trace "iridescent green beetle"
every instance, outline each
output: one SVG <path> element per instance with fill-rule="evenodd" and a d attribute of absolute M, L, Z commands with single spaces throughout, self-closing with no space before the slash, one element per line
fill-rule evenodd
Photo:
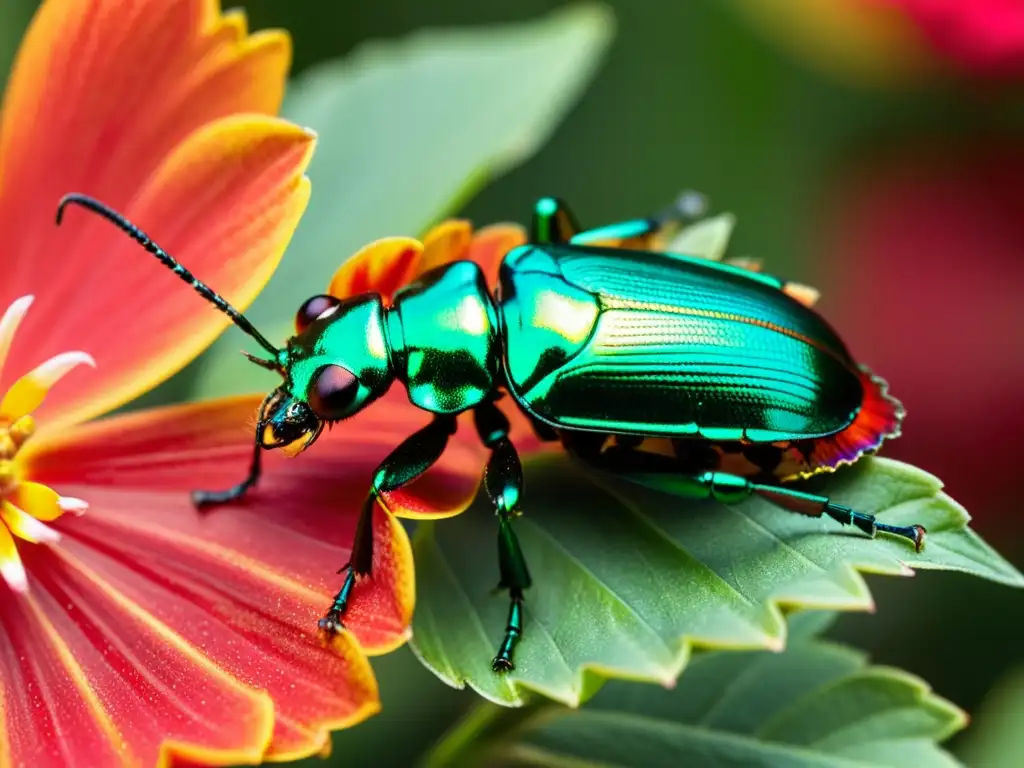
<path fill-rule="evenodd" d="M 921 526 L 894 526 L 787 484 L 856 460 L 898 434 L 904 410 L 881 381 L 855 362 L 834 330 L 800 299 L 801 291 L 791 284 L 739 267 L 676 254 L 611 247 L 606 243 L 642 242 L 688 218 L 695 197 L 686 196 L 662 214 L 581 232 L 564 204 L 550 197 L 537 202 L 529 244 L 511 250 L 502 261 L 498 289 L 492 295 L 477 264 L 461 260 L 433 269 L 396 293 L 389 305 L 376 293 L 344 299 L 314 296 L 298 310 L 297 333 L 279 350 L 235 310 L 123 217 L 90 197 L 69 194 L 61 202 L 57 222 L 67 204 L 82 205 L 117 224 L 258 342 L 271 356 L 251 360 L 282 375 L 284 381 L 260 407 L 253 458 L 248 476 L 231 490 L 195 493 L 197 505 L 221 504 L 241 498 L 259 479 L 261 449 L 313 444 L 324 425 L 350 417 L 382 396 L 396 380 L 405 385 L 411 403 L 434 415 L 431 423 L 408 438 L 382 462 L 374 474 L 341 589 L 319 626 L 327 634 L 340 630 L 357 576 L 370 574 L 373 548 L 371 517 L 377 496 L 404 486 L 425 472 L 442 455 L 460 412 L 472 411 L 481 441 L 491 450 L 483 484 L 498 516 L 499 587 L 508 591 L 511 605 L 505 635 L 492 665 L 496 671 L 513 669 L 512 653 L 523 632 L 523 594 L 532 581 L 511 521 L 520 508 L 523 478 L 520 460 L 508 437 L 509 423 L 495 403 L 505 390 L 544 438 L 559 439 L 574 456 L 594 466 L 641 480 L 656 475 L 684 495 L 733 503 L 755 494 L 798 514 L 830 517 L 873 536 L 879 531 L 904 537 L 920 550 L 926 530 Z"/>

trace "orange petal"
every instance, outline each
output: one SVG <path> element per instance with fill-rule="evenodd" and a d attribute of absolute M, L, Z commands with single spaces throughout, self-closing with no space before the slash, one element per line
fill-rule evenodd
<path fill-rule="evenodd" d="M 269 743 L 273 726 L 273 707 L 268 695 L 229 675 L 128 594 L 121 592 L 98 567 L 107 562 L 97 555 L 90 562 L 76 555 L 83 548 L 68 541 L 69 547 L 26 547 L 26 566 L 32 575 L 32 599 L 39 642 L 32 652 L 39 666 L 37 697 L 50 702 L 62 691 L 62 702 L 51 704 L 59 750 L 74 756 L 70 762 L 53 761 L 60 765 L 109 766 L 165 764 L 165 756 L 173 754 L 216 765 L 258 761 Z M 53 747 L 38 736 L 47 732 L 37 724 L 36 757 L 19 764 L 39 766 Z M 93 742 L 80 743 L 79 732 L 92 736 Z M 66 718 L 74 713 L 78 722 Z"/>
<path fill-rule="evenodd" d="M 246 37 L 244 17 L 236 12 L 221 16 L 217 0 L 136 0 L 128 6 L 117 0 L 46 0 L 40 7 L 24 39 L 5 94 L 0 133 L 0 168 L 4 169 L 0 191 L 0 230 L 4 235 L 6 263 L 27 263 L 49 249 L 44 236 L 52 226 L 53 206 L 65 192 L 85 191 L 122 210 L 169 152 L 193 132 L 209 122 L 235 113 L 274 114 L 280 105 L 290 60 L 290 41 L 284 32 L 266 32 Z"/>
<path fill-rule="evenodd" d="M 403 237 L 389 237 L 372 242 L 344 262 L 334 275 L 329 286 L 328 294 L 340 298 L 345 298 L 367 292 L 376 292 L 388 299 L 400 288 L 411 280 L 423 250 L 423 245 L 415 239 Z"/>
<path fill-rule="evenodd" d="M 755 272 L 761 272 L 763 268 L 763 260 L 755 257 L 742 257 L 732 257 L 724 259 L 723 263 L 750 271 Z"/>
<path fill-rule="evenodd" d="M 48 225 L 41 235 L 46 245 L 31 262 L 21 265 L 20 279 L 40 287 L 34 311 L 26 318 L 13 348 L 9 367 L 27 370 L 40 356 L 70 348 L 83 348 L 94 356 L 99 370 L 78 380 L 76 388 L 60 388 L 41 410 L 39 421 L 49 428 L 102 413 L 147 390 L 181 368 L 212 341 L 230 322 L 108 222 L 79 209 L 68 209 L 61 229 Z M 308 200 L 309 184 L 303 176 L 315 141 L 310 134 L 286 122 L 268 117 L 243 116 L 221 120 L 195 133 L 168 158 L 124 212 L 195 273 L 225 295 L 235 306 L 246 307 L 273 272 Z"/>
<path fill-rule="evenodd" d="M 476 232 L 472 239 L 465 257 L 479 265 L 487 277 L 488 283 L 492 287 L 496 286 L 500 264 L 509 251 L 527 242 L 526 230 L 517 224 L 497 224 L 485 227 Z"/>
<path fill-rule="evenodd" d="M 282 759 L 318 751 L 326 744 L 326 730 L 354 723 L 376 710 L 376 690 L 354 639 L 369 653 L 386 652 L 407 640 L 414 598 L 412 550 L 402 526 L 380 508 L 375 515 L 374 577 L 357 582 L 347 622 L 352 634 L 345 633 L 327 650 L 319 644 L 316 623 L 342 583 L 336 570 L 349 559 L 358 516 L 373 470 L 386 454 L 427 420 L 427 415 L 412 407 L 397 389 L 361 415 L 339 425 L 298 458 L 288 460 L 277 451 L 264 454 L 265 474 L 245 503 L 218 508 L 201 515 L 192 509 L 186 492 L 195 488 L 225 488 L 245 473 L 252 447 L 251 420 L 261 398 L 238 398 L 129 414 L 36 437 L 22 450 L 27 474 L 65 494 L 89 500 L 89 513 L 82 518 L 57 520 L 66 550 L 239 679 L 272 695 L 278 720 L 271 752 Z M 438 465 L 408 490 L 410 508 L 434 509 L 467 503 L 478 482 L 484 454 L 471 430 L 461 430 Z"/>
<path fill-rule="evenodd" d="M 423 239 L 424 249 L 423 256 L 417 266 L 416 273 L 418 275 L 443 264 L 464 258 L 469 247 L 472 235 L 472 227 L 469 221 L 453 219 L 442 222 L 427 232 Z"/>
<path fill-rule="evenodd" d="M 820 293 L 816 288 L 804 284 L 789 282 L 784 285 L 783 292 L 808 307 L 812 307 L 816 304 L 820 297 Z"/>

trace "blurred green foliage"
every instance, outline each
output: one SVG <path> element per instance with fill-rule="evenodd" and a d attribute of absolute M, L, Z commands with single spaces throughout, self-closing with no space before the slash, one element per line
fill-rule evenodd
<path fill-rule="evenodd" d="M 985 699 L 977 714 L 976 726 L 966 735 L 962 756 L 967 765 L 985 768 L 1015 768 L 1020 765 L 1024 749 L 1024 668 L 1017 667 L 1001 680 Z"/>

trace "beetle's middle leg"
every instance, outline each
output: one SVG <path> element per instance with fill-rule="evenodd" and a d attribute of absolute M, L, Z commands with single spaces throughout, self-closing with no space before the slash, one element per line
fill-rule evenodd
<path fill-rule="evenodd" d="M 371 575 L 373 554 L 373 515 L 379 495 L 400 488 L 417 478 L 438 461 L 446 448 L 448 439 L 457 430 L 456 416 L 439 414 L 427 425 L 409 437 L 385 458 L 374 472 L 370 491 L 362 507 L 353 543 L 350 560 L 338 571 L 345 574 L 345 579 L 330 608 L 319 622 L 319 628 L 331 633 L 343 629 L 343 620 L 357 577 Z"/>
<path fill-rule="evenodd" d="M 499 521 L 498 554 L 500 580 L 497 588 L 509 590 L 510 606 L 505 633 L 498 651 L 492 662 L 492 668 L 497 672 L 514 670 L 512 658 L 514 650 L 523 632 L 523 591 L 531 586 L 531 578 L 517 537 L 512 527 L 512 518 L 520 513 L 518 506 L 523 484 L 522 466 L 516 451 L 508 437 L 509 421 L 492 400 L 477 407 L 474 411 L 475 425 L 482 441 L 492 452 L 485 470 L 484 481 L 485 490 L 495 509 Z"/>

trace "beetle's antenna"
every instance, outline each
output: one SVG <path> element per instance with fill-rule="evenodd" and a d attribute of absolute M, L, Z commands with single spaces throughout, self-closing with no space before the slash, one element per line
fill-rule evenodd
<path fill-rule="evenodd" d="M 70 204 L 77 204 L 107 219 L 128 234 L 204 298 L 229 317 L 241 330 L 254 339 L 276 359 L 280 351 L 256 329 L 247 319 L 222 297 L 195 277 L 192 273 L 150 239 L 148 235 L 119 213 L 93 198 L 82 194 L 72 193 L 64 196 L 59 203 L 56 215 L 57 226 L 61 224 L 65 208 Z"/>

